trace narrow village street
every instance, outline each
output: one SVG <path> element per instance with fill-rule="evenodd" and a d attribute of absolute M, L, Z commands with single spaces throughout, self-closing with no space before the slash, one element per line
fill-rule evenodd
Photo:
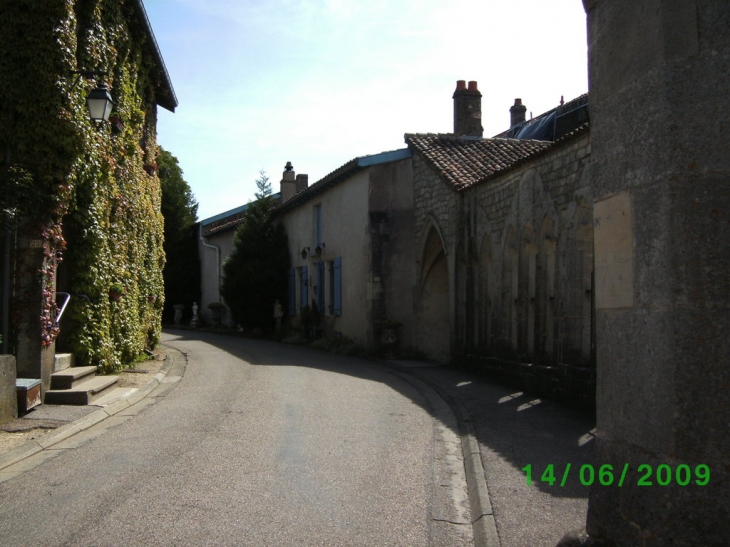
<path fill-rule="evenodd" d="M 470 545 L 465 481 L 446 467 L 463 470 L 463 462 L 445 452 L 460 449 L 452 415 L 443 401 L 418 380 L 407 380 L 386 368 L 360 360 L 294 346 L 210 334 L 181 332 L 164 336 L 168 345 L 180 351 L 178 360 L 187 360 L 183 376 L 174 388 L 142 400 L 143 411 L 121 413 L 33 457 L 46 461 L 0 484 L 1 539 L 3 545 L 58 545 L 109 546 L 113 545 L 388 546 Z"/>

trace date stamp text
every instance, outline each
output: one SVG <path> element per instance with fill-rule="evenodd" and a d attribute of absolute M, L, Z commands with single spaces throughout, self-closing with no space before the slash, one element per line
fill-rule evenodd
<path fill-rule="evenodd" d="M 633 470 L 627 462 L 621 467 L 616 468 L 609 464 L 597 466 L 589 464 L 574 467 L 568 462 L 563 469 L 558 469 L 552 464 L 548 464 L 540 475 L 539 481 L 552 486 L 557 484 L 563 488 L 569 481 L 577 479 L 582 486 L 590 486 L 595 483 L 606 487 L 615 486 L 621 487 L 628 481 L 636 481 L 636 486 L 667 486 L 671 484 L 682 486 L 696 485 L 705 486 L 710 482 L 710 469 L 708 465 L 704 464 L 693 466 L 682 464 L 673 467 L 667 464 L 660 464 L 655 468 L 647 464 L 642 464 Z M 533 476 L 533 466 L 529 464 L 521 469 L 525 473 L 527 486 L 531 486 L 540 471 L 536 470 Z"/>

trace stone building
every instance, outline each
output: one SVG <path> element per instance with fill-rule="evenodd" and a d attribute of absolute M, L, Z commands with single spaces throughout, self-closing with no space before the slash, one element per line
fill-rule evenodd
<path fill-rule="evenodd" d="M 158 105 L 174 112 L 178 101 L 141 0 L 120 3 L 97 0 L 82 2 L 4 2 L 0 27 L 0 49 L 4 61 L 0 70 L 0 145 L 4 150 L 4 169 L 0 170 L 3 187 L 0 210 L 4 216 L 13 211 L 0 242 L 2 289 L 0 295 L 2 350 L 16 356 L 18 377 L 40 380 L 44 398 L 51 390 L 51 374 L 72 359 L 56 360 L 56 350 L 74 353 L 78 364 L 110 370 L 130 361 L 159 340 L 163 285 L 163 220 L 160 210 L 160 185 L 156 173 L 156 130 Z M 93 94 L 106 98 L 105 116 L 89 114 L 85 100 Z"/>
<path fill-rule="evenodd" d="M 518 99 L 510 110 L 510 128 L 494 138 L 482 138 L 481 96 L 476 83 L 459 81 L 454 96 L 454 134 L 405 134 L 406 149 L 356 158 L 309 187 L 306 175 L 296 175 L 289 163 L 283 175 L 277 216 L 287 230 L 292 268 L 289 274 L 288 317 L 298 326 L 302 308 L 315 302 L 329 335 L 342 334 L 370 348 L 378 348 L 386 337 L 396 336 L 399 351 L 420 354 L 436 361 L 469 363 L 506 381 L 592 408 L 594 399 L 595 369 L 592 198 L 589 177 L 590 142 L 587 96 L 582 96 L 528 121 L 525 117 L 526 108 Z M 201 222 L 202 311 L 209 301 L 219 301 L 220 266 L 231 251 L 234 233 L 245 210 L 246 205 Z"/>
<path fill-rule="evenodd" d="M 288 236 L 292 268 L 289 273 L 288 314 L 294 324 L 299 324 L 303 307 L 314 303 L 322 317 L 325 334 L 332 336 L 344 335 L 362 345 L 373 347 L 398 343 L 403 347 L 411 346 L 412 322 L 412 270 L 406 267 L 413 263 L 413 194 L 410 149 L 403 149 L 353 159 L 311 186 L 296 185 L 301 175 L 296 176 L 289 166 L 283 175 L 281 186 L 282 201 L 277 210 L 279 222 L 284 224 Z"/>
<path fill-rule="evenodd" d="M 538 392 L 564 397 L 591 407 L 594 393 L 593 268 L 592 198 L 589 178 L 590 136 L 587 121 L 587 97 L 583 96 L 527 122 L 524 117 L 525 108 L 518 99 L 511 110 L 511 129 L 494 138 L 482 138 L 480 97 L 476 82 L 458 82 L 454 97 L 454 134 L 406 134 L 406 142 L 413 153 L 415 276 L 414 347 L 432 359 L 463 362 Z"/>

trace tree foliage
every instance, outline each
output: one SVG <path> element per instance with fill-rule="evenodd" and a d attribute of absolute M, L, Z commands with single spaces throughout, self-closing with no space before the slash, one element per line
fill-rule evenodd
<path fill-rule="evenodd" d="M 198 251 L 196 227 L 198 205 L 190 187 L 183 177 L 183 172 L 176 157 L 161 147 L 158 159 L 158 175 L 160 179 L 162 192 L 161 209 L 164 220 L 164 247 L 166 262 L 163 272 L 165 287 L 165 306 L 163 310 L 163 320 L 172 321 L 174 316 L 174 305 L 180 303 L 190 307 L 193 302 L 200 302 L 200 261 Z"/>
<path fill-rule="evenodd" d="M 275 222 L 273 211 L 276 202 L 271 193 L 271 187 L 263 170 L 256 182 L 258 188 L 257 199 L 249 204 L 234 240 L 234 249 L 223 266 L 223 278 L 221 292 L 236 321 L 245 328 L 268 328 L 274 323 L 273 310 L 275 301 L 279 300 L 286 309 L 287 283 L 287 274 L 290 262 L 289 258 L 287 238 L 283 225 Z"/>

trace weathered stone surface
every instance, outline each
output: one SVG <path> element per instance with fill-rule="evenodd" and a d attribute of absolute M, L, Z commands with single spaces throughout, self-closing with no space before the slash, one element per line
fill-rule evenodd
<path fill-rule="evenodd" d="M 700 2 L 680 0 L 642 2 L 616 1 L 585 1 L 588 14 L 592 128 L 592 166 L 595 200 L 626 192 L 632 201 L 633 279 L 624 289 L 632 292 L 633 304 L 619 309 L 604 306 L 597 311 L 598 355 L 597 409 L 598 417 L 597 462 L 651 466 L 654 471 L 652 487 L 637 486 L 636 477 L 621 489 L 593 487 L 587 529 L 592 536 L 622 545 L 724 545 L 730 516 L 730 440 L 728 436 L 730 369 L 727 365 L 730 297 L 730 159 L 726 137 L 730 116 L 729 78 L 730 68 L 730 4 L 719 0 Z M 693 474 L 698 465 L 707 465 L 712 475 L 708 484 L 678 486 L 674 474 L 668 486 L 657 485 L 656 468 L 665 463 L 675 472 L 678 465 L 688 465 Z"/>
<path fill-rule="evenodd" d="M 419 154 L 414 154 L 415 228 L 420 285 L 415 311 L 417 329 L 432 326 L 427 316 L 430 307 L 423 297 L 430 294 L 427 284 L 430 269 L 440 263 L 434 261 L 430 242 L 441 240 L 445 254 L 446 272 L 440 283 L 449 294 L 443 314 L 450 317 L 448 326 L 440 326 L 448 337 L 451 358 L 474 366 L 504 380 L 515 383 L 592 408 L 594 383 L 592 313 L 593 225 L 590 168 L 590 132 L 583 130 L 501 174 L 457 193 Z M 418 348 L 427 353 L 440 345 L 437 332 L 430 327 L 427 344 Z M 527 369 L 519 363 L 541 364 Z M 577 374 L 570 373 L 575 366 L 582 371 Z"/>
<path fill-rule="evenodd" d="M 16 364 L 14 356 L 10 355 L 0 355 L 0 423 L 5 423 L 17 417 L 17 400 L 15 387 L 16 373 Z"/>

